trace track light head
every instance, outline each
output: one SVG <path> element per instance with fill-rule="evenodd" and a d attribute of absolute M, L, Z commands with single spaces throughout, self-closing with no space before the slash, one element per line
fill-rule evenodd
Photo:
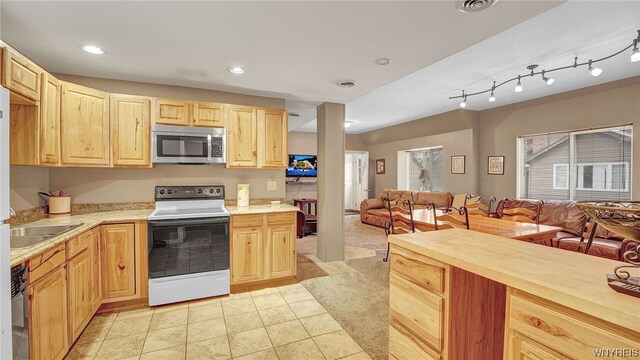
<path fill-rule="evenodd" d="M 552 85 L 555 81 L 555 79 L 550 77 L 546 77 L 545 75 L 545 71 L 543 69 L 541 76 L 542 74 L 542 78 L 544 82 L 545 81 L 547 85 Z"/>
<path fill-rule="evenodd" d="M 597 67 L 593 67 L 592 64 L 592 60 L 589 60 L 589 66 L 588 70 L 592 76 L 596 77 L 600 75 L 602 73 L 602 69 Z"/>
<path fill-rule="evenodd" d="M 514 91 L 518 93 L 523 91 L 523 89 L 520 78 L 521 78 L 519 74 L 518 79 L 518 81 L 516 86 Z"/>
<path fill-rule="evenodd" d="M 466 96 L 464 89 L 462 92 L 462 97 L 461 95 L 462 100 L 460 104 L 459 103 L 460 108 L 465 108 L 466 106 L 466 102 L 467 94 Z"/>
<path fill-rule="evenodd" d="M 494 81 L 494 83 L 492 87 L 491 92 L 489 99 L 489 102 L 495 102 L 496 99 L 494 94 L 496 81 Z"/>
<path fill-rule="evenodd" d="M 630 56 L 631 62 L 636 62 L 640 61 L 640 51 L 638 48 L 638 39 L 634 39 L 633 44 L 634 46 L 631 57 Z"/>

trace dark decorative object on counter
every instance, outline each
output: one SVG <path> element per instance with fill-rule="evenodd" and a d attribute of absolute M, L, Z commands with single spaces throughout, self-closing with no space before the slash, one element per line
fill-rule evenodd
<path fill-rule="evenodd" d="M 637 245 L 623 254 L 624 260 L 630 264 L 618 266 L 614 269 L 614 274 L 608 274 L 607 279 L 610 287 L 616 291 L 636 297 L 640 297 L 640 277 L 632 276 L 627 269 L 640 269 L 640 201 L 629 201 L 625 202 L 615 201 L 588 201 L 584 202 L 578 202 L 577 206 L 600 225 L 637 243 Z"/>

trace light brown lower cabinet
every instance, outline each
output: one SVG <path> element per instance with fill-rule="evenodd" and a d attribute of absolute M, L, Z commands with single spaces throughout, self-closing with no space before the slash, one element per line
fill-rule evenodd
<path fill-rule="evenodd" d="M 94 314 L 98 310 L 102 303 L 102 290 L 101 286 L 102 282 L 101 279 L 102 275 L 101 268 L 101 227 L 99 226 L 91 230 L 91 246 L 90 250 L 91 264 L 91 288 L 92 310 Z"/>
<path fill-rule="evenodd" d="M 231 215 L 231 234 L 230 238 L 231 258 L 231 284 L 245 283 L 294 276 L 296 272 L 296 253 L 295 249 L 296 219 L 296 212 L 288 212 L 284 213 Z"/>
<path fill-rule="evenodd" d="M 62 359 L 66 354 L 69 348 L 67 318 L 67 267 L 63 265 L 38 280 L 29 286 L 28 292 L 29 332 L 29 345 L 30 359 L 49 360 L 55 360 Z"/>
<path fill-rule="evenodd" d="M 70 341 L 72 344 L 79 336 L 94 315 L 93 304 L 91 297 L 92 273 L 91 249 L 86 249 L 67 262 L 68 286 L 69 335 Z"/>
<path fill-rule="evenodd" d="M 104 302 L 108 302 L 119 301 L 135 297 L 136 293 L 135 245 L 135 239 L 134 224 L 130 223 L 128 224 L 116 224 L 102 225 L 101 244 L 102 297 Z"/>

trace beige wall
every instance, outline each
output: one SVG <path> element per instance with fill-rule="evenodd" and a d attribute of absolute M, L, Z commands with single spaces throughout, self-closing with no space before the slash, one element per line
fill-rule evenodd
<path fill-rule="evenodd" d="M 20 166 L 11 166 L 10 171 L 10 206 L 17 211 L 46 205 L 45 201 L 36 192 L 50 192 L 49 172 L 49 168 L 44 168 Z"/>

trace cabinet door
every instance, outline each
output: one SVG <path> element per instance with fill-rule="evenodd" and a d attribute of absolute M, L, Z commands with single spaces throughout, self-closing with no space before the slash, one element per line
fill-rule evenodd
<path fill-rule="evenodd" d="M 151 165 L 150 158 L 150 98 L 126 95 L 111 95 L 110 100 L 110 114 L 112 157 L 114 166 L 137 166 L 148 167 Z"/>
<path fill-rule="evenodd" d="M 565 360 L 570 358 L 561 355 L 551 350 L 546 348 L 527 338 L 519 335 L 509 335 L 510 339 L 508 347 L 508 355 L 506 358 L 510 360 Z"/>
<path fill-rule="evenodd" d="M 249 227 L 247 228 L 236 228 L 232 229 L 231 263 L 231 273 L 232 277 L 231 282 L 236 283 L 258 280 L 262 279 L 263 255 L 262 245 L 263 237 L 263 231 L 262 227 Z"/>
<path fill-rule="evenodd" d="M 91 262 L 91 291 L 90 296 L 92 304 L 92 310 L 94 314 L 97 311 L 102 303 L 101 274 L 101 253 L 100 249 L 101 243 L 101 230 L 99 226 L 91 230 L 92 236 L 90 252 Z"/>
<path fill-rule="evenodd" d="M 269 225 L 267 228 L 268 247 L 270 252 L 269 255 L 270 264 L 269 269 L 269 277 L 274 278 L 288 276 L 294 276 L 296 273 L 295 232 L 295 224 L 288 224 L 286 225 Z"/>
<path fill-rule="evenodd" d="M 227 108 L 225 104 L 209 103 L 193 103 L 191 110 L 193 125 L 204 127 L 226 127 Z"/>
<path fill-rule="evenodd" d="M 107 93 L 69 83 L 63 82 L 62 87 L 61 116 L 61 141 L 62 163 L 66 165 L 99 165 L 108 166 L 110 161 L 109 152 L 109 98 Z"/>
<path fill-rule="evenodd" d="M 93 305 L 91 297 L 91 289 L 92 261 L 90 249 L 86 249 L 67 262 L 68 281 L 68 293 L 69 333 L 70 343 L 74 342 L 82 332 L 93 316 Z"/>
<path fill-rule="evenodd" d="M 247 107 L 230 106 L 227 128 L 227 167 L 257 167 L 257 130 L 256 109 Z"/>
<path fill-rule="evenodd" d="M 43 73 L 42 78 L 42 86 L 40 108 L 39 147 L 39 157 L 41 165 L 60 165 L 60 114 L 61 92 L 61 82 L 54 77 L 47 73 Z"/>
<path fill-rule="evenodd" d="M 133 224 L 111 224 L 102 226 L 101 243 L 100 248 L 101 254 L 102 292 L 103 302 L 109 302 L 132 298 L 136 295 L 135 252 L 135 237 Z"/>
<path fill-rule="evenodd" d="M 29 324 L 29 339 L 30 359 L 49 360 L 63 359 L 69 348 L 67 321 L 67 284 L 66 267 L 62 266 L 29 286 L 28 292 Z"/>
<path fill-rule="evenodd" d="M 288 164 L 287 142 L 288 126 L 287 115 L 285 111 L 281 110 L 257 110 L 259 136 L 258 134 L 258 156 L 259 162 L 258 166 L 262 168 L 286 168 Z"/>
<path fill-rule="evenodd" d="M 2 82 L 5 87 L 29 98 L 36 101 L 40 101 L 40 85 L 42 70 L 34 63 L 14 50 L 6 47 L 3 50 Z"/>
<path fill-rule="evenodd" d="M 159 124 L 189 126 L 188 103 L 184 101 L 165 99 L 156 99 L 154 107 L 154 123 Z"/>
<path fill-rule="evenodd" d="M 40 115 L 39 106 L 26 103 L 17 103 L 11 102 L 10 107 L 10 116 L 9 120 L 10 124 L 10 163 L 13 165 L 38 165 L 38 126 Z"/>

